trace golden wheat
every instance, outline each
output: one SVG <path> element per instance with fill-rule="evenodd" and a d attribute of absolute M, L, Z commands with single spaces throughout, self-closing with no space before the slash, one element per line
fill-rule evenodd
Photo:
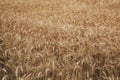
<path fill-rule="evenodd" d="M 120 80 L 120 0 L 9 0 L 0 0 L 0 80 Z"/>

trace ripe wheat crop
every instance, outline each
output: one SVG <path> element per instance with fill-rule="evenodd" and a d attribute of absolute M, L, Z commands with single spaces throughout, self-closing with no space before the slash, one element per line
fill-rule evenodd
<path fill-rule="evenodd" d="M 120 80 L 120 0 L 0 0 L 0 80 Z"/>

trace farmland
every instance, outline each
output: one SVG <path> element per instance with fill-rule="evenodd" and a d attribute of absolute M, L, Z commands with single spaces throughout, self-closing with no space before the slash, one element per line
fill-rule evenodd
<path fill-rule="evenodd" d="M 120 80 L 120 0 L 0 0 L 0 80 Z"/>

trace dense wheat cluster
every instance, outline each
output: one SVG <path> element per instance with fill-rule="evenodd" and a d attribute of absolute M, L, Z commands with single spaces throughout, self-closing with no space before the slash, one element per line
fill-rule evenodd
<path fill-rule="evenodd" d="M 0 80 L 120 80 L 120 0 L 0 0 Z"/>

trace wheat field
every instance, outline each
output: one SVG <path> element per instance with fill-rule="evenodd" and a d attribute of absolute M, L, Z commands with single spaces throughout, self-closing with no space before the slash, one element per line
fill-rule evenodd
<path fill-rule="evenodd" d="M 0 80 L 120 80 L 120 0 L 0 0 Z"/>

